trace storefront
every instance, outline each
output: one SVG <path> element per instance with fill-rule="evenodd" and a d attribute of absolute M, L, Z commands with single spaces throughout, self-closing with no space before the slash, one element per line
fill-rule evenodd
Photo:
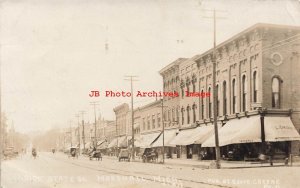
<path fill-rule="evenodd" d="M 232 119 L 227 122 L 224 127 L 219 129 L 219 145 L 221 148 L 221 155 L 224 159 L 229 158 L 235 160 L 245 160 L 253 158 L 257 158 L 260 153 L 265 154 L 266 152 L 266 145 L 270 145 L 274 148 L 275 154 L 280 155 L 284 158 L 289 154 L 290 146 L 290 141 L 296 141 L 300 140 L 300 137 L 291 120 L 288 116 L 260 115 L 251 116 L 240 118 Z M 214 134 L 206 140 L 202 145 L 202 147 L 215 147 L 215 138 Z"/>
<path fill-rule="evenodd" d="M 162 149 L 163 145 L 165 146 L 165 152 L 166 158 L 176 158 L 176 147 L 173 145 L 171 145 L 169 144 L 172 139 L 176 136 L 177 129 L 169 129 L 164 131 L 164 135 L 163 133 L 159 135 L 159 136 L 151 145 L 153 148 Z M 163 136 L 164 138 L 164 144 L 163 141 Z"/>
<path fill-rule="evenodd" d="M 213 134 L 213 126 L 210 122 L 210 124 L 205 124 L 201 126 L 194 128 L 184 129 L 179 131 L 179 132 L 169 143 L 170 145 L 177 146 L 177 147 L 180 152 L 180 156 L 176 157 L 191 159 L 199 159 L 201 152 L 201 145 L 209 136 Z"/>

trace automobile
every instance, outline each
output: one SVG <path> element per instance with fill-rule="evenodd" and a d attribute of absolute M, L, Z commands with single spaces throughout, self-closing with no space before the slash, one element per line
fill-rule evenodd
<path fill-rule="evenodd" d="M 152 148 L 145 148 L 143 152 L 142 157 L 143 162 L 148 162 L 152 161 L 153 162 L 157 162 L 158 158 L 158 153 Z"/>
<path fill-rule="evenodd" d="M 70 152 L 68 156 L 68 158 L 72 157 L 73 158 L 78 158 L 79 148 L 75 147 L 70 147 L 69 152 Z"/>
<path fill-rule="evenodd" d="M 96 151 L 92 151 L 89 155 L 89 159 L 92 160 L 94 158 L 98 160 L 98 161 L 101 160 L 102 162 L 102 155 L 100 151 L 101 150 L 94 150 Z"/>
<path fill-rule="evenodd" d="M 118 156 L 119 161 L 124 160 L 122 161 L 128 160 L 126 161 L 130 162 L 130 151 L 126 149 L 121 149 L 121 150 Z"/>

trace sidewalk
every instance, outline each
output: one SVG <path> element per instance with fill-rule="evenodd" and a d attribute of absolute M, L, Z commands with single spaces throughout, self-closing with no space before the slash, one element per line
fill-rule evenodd
<path fill-rule="evenodd" d="M 270 166 L 270 162 L 261 162 L 257 161 L 253 162 L 245 161 L 230 161 L 222 160 L 220 161 L 221 165 L 221 168 L 227 169 L 246 168 L 254 168 L 267 167 L 273 167 L 286 166 L 283 160 L 281 161 L 275 161 L 273 162 L 273 166 Z M 165 159 L 165 165 L 176 166 L 189 167 L 207 169 L 212 168 L 211 166 L 214 161 L 215 160 L 203 160 L 185 159 L 181 159 L 177 158 L 175 159 Z M 118 160 L 116 156 L 103 156 L 103 158 L 114 160 Z M 297 161 L 293 162 L 292 166 L 300 166 L 300 162 L 298 159 Z M 134 162 L 138 162 L 142 163 L 142 159 L 135 159 Z M 158 164 L 162 162 L 162 158 L 158 158 Z M 290 161 L 287 166 L 287 167 L 291 167 Z"/>

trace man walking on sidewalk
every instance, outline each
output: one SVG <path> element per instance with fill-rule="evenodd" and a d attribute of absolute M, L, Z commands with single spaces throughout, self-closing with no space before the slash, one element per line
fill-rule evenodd
<path fill-rule="evenodd" d="M 271 166 L 273 166 L 273 159 L 274 153 L 274 149 L 271 143 L 268 143 L 267 154 L 268 156 L 269 154 L 269 161 Z"/>

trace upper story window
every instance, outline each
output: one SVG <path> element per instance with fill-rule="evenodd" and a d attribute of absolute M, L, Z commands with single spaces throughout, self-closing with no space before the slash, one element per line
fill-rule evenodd
<path fill-rule="evenodd" d="M 158 113 L 157 116 L 157 122 L 158 128 L 159 128 L 161 124 L 161 120 L 160 113 Z"/>
<path fill-rule="evenodd" d="M 148 117 L 147 120 L 147 129 L 150 130 L 150 117 Z"/>
<path fill-rule="evenodd" d="M 257 102 L 257 73 L 256 70 L 253 74 L 253 102 Z"/>
<path fill-rule="evenodd" d="M 209 117 L 207 118 L 211 118 L 212 116 L 212 106 L 211 95 L 209 95 L 208 100 L 208 115 Z M 208 92 L 211 93 L 211 88 L 210 89 L 209 87 Z"/>
<path fill-rule="evenodd" d="M 192 78 L 192 82 L 193 92 L 196 92 L 196 86 L 197 78 L 195 74 L 193 74 Z"/>
<path fill-rule="evenodd" d="M 184 112 L 185 110 L 182 106 L 181 111 L 182 115 L 182 119 L 181 122 L 183 126 L 184 123 Z"/>
<path fill-rule="evenodd" d="M 234 78 L 232 81 L 232 113 L 236 113 L 236 81 Z"/>
<path fill-rule="evenodd" d="M 146 129 L 146 125 L 145 118 L 143 118 L 143 130 L 145 130 Z"/>
<path fill-rule="evenodd" d="M 277 77 L 273 77 L 272 82 L 272 108 L 280 108 L 280 79 Z"/>
<path fill-rule="evenodd" d="M 189 88 L 191 83 L 189 76 L 188 78 L 187 76 L 186 81 L 186 85 L 187 89 L 186 89 L 188 93 L 190 90 Z"/>
<path fill-rule="evenodd" d="M 201 97 L 201 119 L 204 119 L 204 97 Z M 201 90 L 201 94 L 202 93 L 205 91 Z"/>
<path fill-rule="evenodd" d="M 194 103 L 192 107 L 193 113 L 193 123 L 197 122 L 196 121 L 196 113 L 197 105 L 195 104 Z"/>
<path fill-rule="evenodd" d="M 187 124 L 191 123 L 190 122 L 190 106 L 188 104 L 187 109 Z"/>
<path fill-rule="evenodd" d="M 246 77 L 244 74 L 242 77 L 242 111 L 246 111 L 246 107 L 247 93 L 247 82 Z"/>
<path fill-rule="evenodd" d="M 216 89 L 217 101 L 217 116 L 219 116 L 219 105 L 220 107 L 219 102 L 220 104 L 219 99 L 219 85 L 216 85 Z"/>
<path fill-rule="evenodd" d="M 226 81 L 224 81 L 223 84 L 223 115 L 226 115 L 227 113 L 227 90 Z"/>
<path fill-rule="evenodd" d="M 152 115 L 152 129 L 155 129 L 155 115 Z"/>

